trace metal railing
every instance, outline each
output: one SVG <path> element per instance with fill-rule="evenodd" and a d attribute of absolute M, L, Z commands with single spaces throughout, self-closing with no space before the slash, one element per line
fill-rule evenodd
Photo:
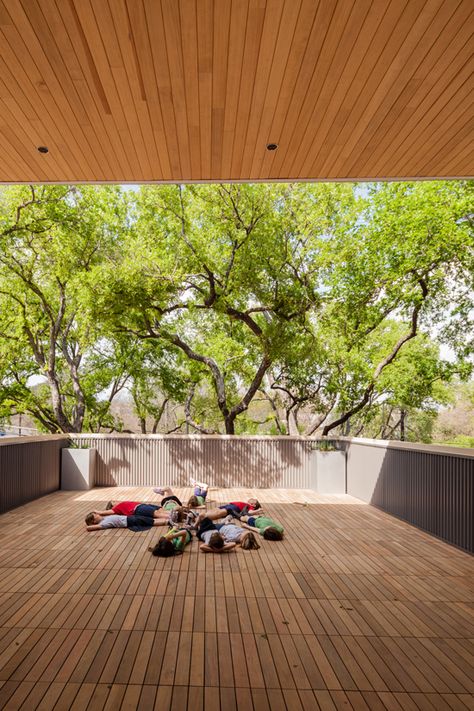
<path fill-rule="evenodd" d="M 21 505 L 56 490 L 60 488 L 60 450 L 70 442 L 67 436 L 60 436 L 24 437 L 0 437 L 0 513 Z"/>
<path fill-rule="evenodd" d="M 386 442 L 374 440 L 348 439 L 346 443 L 347 451 L 346 467 L 347 477 L 347 493 L 402 519 L 450 543 L 474 553 L 474 450 L 397 442 Z"/>
<path fill-rule="evenodd" d="M 188 486 L 190 476 L 208 482 L 211 486 L 228 487 L 240 486 L 247 487 L 314 488 L 314 473 L 312 444 L 310 440 L 297 437 L 252 437 L 180 435 L 71 435 L 76 446 L 96 448 L 97 452 L 95 475 L 95 485 L 134 486 L 151 486 L 161 484 Z"/>

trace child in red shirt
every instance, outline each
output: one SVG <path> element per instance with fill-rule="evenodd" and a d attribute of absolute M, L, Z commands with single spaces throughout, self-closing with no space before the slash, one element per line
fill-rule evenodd
<path fill-rule="evenodd" d="M 205 517 L 212 521 L 225 517 L 229 515 L 239 519 L 241 515 L 252 512 L 253 517 L 264 512 L 258 500 L 252 497 L 248 502 L 231 502 L 220 507 L 203 513 L 199 517 L 197 523 L 200 523 Z"/>
<path fill-rule="evenodd" d="M 169 518 L 169 511 L 163 511 L 161 505 L 148 504 L 139 502 L 127 501 L 122 501 L 110 506 L 105 511 L 94 511 L 93 513 L 103 516 L 117 515 L 128 516 L 136 515 L 152 517 L 153 518 Z"/>

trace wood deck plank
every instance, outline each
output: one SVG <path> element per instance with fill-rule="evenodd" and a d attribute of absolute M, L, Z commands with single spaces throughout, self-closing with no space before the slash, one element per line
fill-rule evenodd
<path fill-rule="evenodd" d="M 2 515 L 0 562 L 0 709 L 80 710 L 149 709 L 189 711 L 302 711 L 318 709 L 388 710 L 472 709 L 474 646 L 474 572 L 473 557 L 350 497 L 322 497 L 308 490 L 212 490 L 212 507 L 228 500 L 244 500 L 253 493 L 286 529 L 284 542 L 260 541 L 259 551 L 234 551 L 220 556 L 200 553 L 194 540 L 181 557 L 156 559 L 146 550 L 164 532 L 156 529 L 136 534 L 125 530 L 86 534 L 82 519 L 91 508 L 101 508 L 108 499 L 156 501 L 158 497 L 143 488 L 120 488 L 75 492 L 59 492 Z M 191 490 L 179 489 L 177 495 L 186 500 Z M 301 545 L 302 529 L 310 532 Z M 20 518 L 29 524 L 18 528 Z"/>

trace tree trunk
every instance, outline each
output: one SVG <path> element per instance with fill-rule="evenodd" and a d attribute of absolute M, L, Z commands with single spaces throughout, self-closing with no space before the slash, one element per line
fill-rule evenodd
<path fill-rule="evenodd" d="M 48 383 L 50 388 L 53 412 L 60 429 L 63 433 L 72 433 L 76 432 L 73 426 L 65 415 L 62 406 L 60 390 L 56 375 L 50 371 L 47 374 Z"/>
<path fill-rule="evenodd" d="M 235 418 L 229 416 L 225 418 L 225 424 L 226 434 L 233 435 L 235 434 L 235 429 L 234 425 L 235 421 Z"/>
<path fill-rule="evenodd" d="M 405 424 L 407 412 L 405 412 L 407 411 L 402 409 L 400 413 L 400 439 L 401 441 L 405 441 Z"/>
<path fill-rule="evenodd" d="M 287 412 L 287 434 L 290 436 L 298 435 L 299 431 L 295 412 L 292 408 L 292 410 Z"/>

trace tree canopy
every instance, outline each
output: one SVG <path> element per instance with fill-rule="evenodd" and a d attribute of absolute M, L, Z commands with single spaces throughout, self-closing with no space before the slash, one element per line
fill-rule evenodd
<path fill-rule="evenodd" d="M 440 385 L 456 374 L 468 376 L 472 353 L 474 246 L 472 217 L 473 183 L 465 182 L 397 183 L 362 186 L 347 184 L 314 184 L 145 186 L 133 192 L 116 187 L 5 187 L 0 194 L 0 414 L 27 412 L 47 431 L 73 431 L 121 428 L 109 406 L 120 391 L 129 389 L 142 432 L 151 418 L 155 432 L 168 402 L 180 406 L 177 428 L 184 424 L 196 431 L 236 433 L 274 430 L 283 434 L 361 431 L 379 416 L 381 435 L 397 430 L 397 415 L 413 408 L 432 412 L 444 396 Z M 440 357 L 439 344 L 448 344 L 452 355 L 448 362 Z M 32 375 L 42 379 L 32 388 Z"/>
<path fill-rule="evenodd" d="M 117 188 L 35 187 L 4 188 L 0 194 L 0 375 L 2 386 L 0 397 L 3 409 L 29 413 L 47 431 L 80 432 L 83 428 L 105 423 L 107 408 L 97 395 L 106 388 L 117 389 L 122 378 L 126 377 L 118 350 L 112 339 L 105 343 L 96 323 L 84 317 L 85 277 L 94 266 L 110 257 L 115 248 L 117 234 L 123 233 L 127 220 L 127 201 L 125 195 Z M 41 378 L 35 389 L 29 385 L 32 375 Z"/>

